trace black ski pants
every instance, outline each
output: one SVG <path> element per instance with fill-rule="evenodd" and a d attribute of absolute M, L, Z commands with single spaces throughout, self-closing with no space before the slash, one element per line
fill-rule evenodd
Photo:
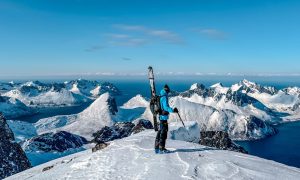
<path fill-rule="evenodd" d="M 168 122 L 166 121 L 160 121 L 160 124 L 159 129 L 157 133 L 157 135 L 155 141 L 155 146 L 156 150 L 158 148 L 163 148 L 161 149 L 165 148 L 166 141 L 167 137 L 168 129 Z"/>

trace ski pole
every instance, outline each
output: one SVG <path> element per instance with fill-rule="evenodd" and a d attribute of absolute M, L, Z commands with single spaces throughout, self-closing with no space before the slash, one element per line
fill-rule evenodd
<path fill-rule="evenodd" d="M 178 111 L 177 113 L 179 118 L 187 132 L 190 137 L 192 137 L 190 133 L 189 132 L 189 131 L 186 127 Z"/>
<path fill-rule="evenodd" d="M 177 113 L 179 118 L 185 128 L 186 128 L 186 127 L 178 111 Z"/>

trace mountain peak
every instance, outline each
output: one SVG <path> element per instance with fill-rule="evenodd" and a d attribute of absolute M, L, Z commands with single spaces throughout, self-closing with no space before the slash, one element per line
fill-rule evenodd
<path fill-rule="evenodd" d="M 149 106 L 149 102 L 141 95 L 140 94 L 136 95 L 136 96 L 132 98 L 128 101 L 121 107 L 125 108 L 132 108 L 143 107 L 147 107 Z"/>
<path fill-rule="evenodd" d="M 252 82 L 246 79 L 244 79 L 239 83 L 242 85 L 244 85 L 248 87 L 252 87 L 258 85 L 254 82 Z"/>
<path fill-rule="evenodd" d="M 191 85 L 190 90 L 200 89 L 204 89 L 205 87 L 203 84 L 195 83 Z"/>
<path fill-rule="evenodd" d="M 217 83 L 213 85 L 212 84 L 211 88 L 215 88 L 224 87 L 222 83 Z"/>

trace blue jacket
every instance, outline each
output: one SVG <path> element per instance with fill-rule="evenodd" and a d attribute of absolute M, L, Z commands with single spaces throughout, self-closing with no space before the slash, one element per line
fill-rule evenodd
<path fill-rule="evenodd" d="M 164 111 L 170 112 L 168 113 L 174 112 L 172 108 L 169 106 L 168 99 L 168 95 L 164 89 L 162 89 L 160 93 L 161 99 L 160 97 L 160 101 L 161 109 Z M 169 116 L 170 115 L 160 115 L 159 118 L 161 120 L 166 120 L 164 121 L 168 120 Z"/>

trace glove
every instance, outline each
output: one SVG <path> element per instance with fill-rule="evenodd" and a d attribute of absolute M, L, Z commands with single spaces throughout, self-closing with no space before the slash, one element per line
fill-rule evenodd
<path fill-rule="evenodd" d="M 174 113 L 178 113 L 179 112 L 177 108 L 175 107 L 173 110 Z"/>

